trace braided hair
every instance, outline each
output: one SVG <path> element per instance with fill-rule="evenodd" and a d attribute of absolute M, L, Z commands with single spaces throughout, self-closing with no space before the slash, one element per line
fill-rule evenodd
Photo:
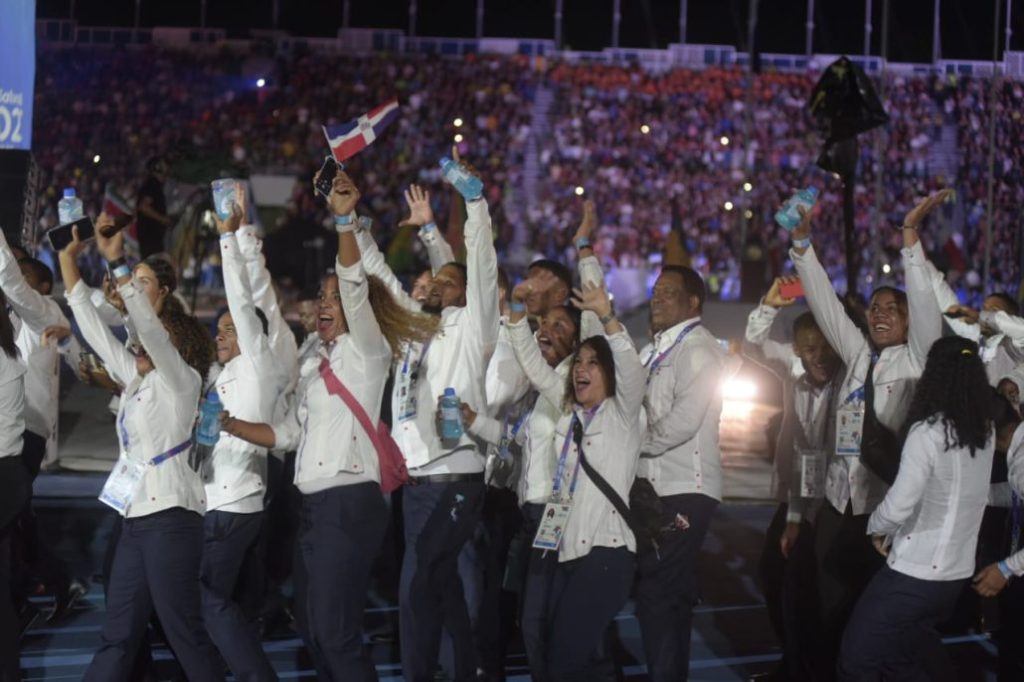
<path fill-rule="evenodd" d="M 911 426 L 919 422 L 934 424 L 941 421 L 945 427 L 945 444 L 947 449 L 955 447 L 969 449 L 973 458 L 977 449 L 984 447 L 990 438 L 992 427 L 992 390 L 988 383 L 985 368 L 979 356 L 978 346 L 975 342 L 956 336 L 938 339 L 929 350 L 924 371 L 917 385 L 903 428 L 904 439 Z"/>

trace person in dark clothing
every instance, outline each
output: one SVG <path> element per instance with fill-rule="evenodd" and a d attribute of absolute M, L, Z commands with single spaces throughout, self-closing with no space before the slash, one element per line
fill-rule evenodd
<path fill-rule="evenodd" d="M 165 251 L 165 236 L 168 229 L 173 225 L 173 221 L 167 214 L 166 198 L 164 192 L 164 185 L 168 178 L 168 164 L 162 157 L 152 157 L 146 164 L 146 177 L 137 191 L 137 227 L 140 256 L 144 259 L 151 255 Z"/>

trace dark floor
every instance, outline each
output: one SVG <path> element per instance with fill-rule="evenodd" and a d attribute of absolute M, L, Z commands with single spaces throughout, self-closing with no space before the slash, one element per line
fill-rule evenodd
<path fill-rule="evenodd" d="M 717 512 L 701 561 L 704 603 L 695 616 L 691 680 L 746 680 L 752 675 L 772 670 L 780 655 L 755 578 L 755 567 L 773 509 L 767 504 L 724 504 Z M 93 578 L 98 569 L 114 513 L 81 492 L 102 485 L 102 475 L 77 474 L 65 481 L 50 480 L 51 493 L 60 496 L 65 485 L 70 496 L 37 499 L 37 510 L 42 534 L 77 575 Z M 104 612 L 101 586 L 95 585 L 70 618 L 55 627 L 33 627 L 23 642 L 22 663 L 26 680 L 69 680 L 81 677 L 98 642 Z M 974 635 L 962 629 L 949 633 L 946 642 L 960 680 L 994 680 L 994 648 L 987 637 Z M 284 629 L 264 644 L 271 661 L 282 679 L 315 679 L 315 674 L 300 656 L 300 642 L 294 633 Z M 645 680 L 637 623 L 630 604 L 616 619 L 622 659 L 628 679 Z M 381 680 L 402 680 L 395 645 L 372 643 L 371 648 Z M 395 625 L 398 611 L 392 604 L 380 603 L 367 611 L 367 633 L 386 631 Z M 524 655 L 515 645 L 506 661 L 510 680 L 527 680 Z M 155 655 L 162 679 L 174 676 L 174 663 L 166 647 L 156 647 Z M 45 598 L 37 600 L 41 609 L 50 606 Z"/>

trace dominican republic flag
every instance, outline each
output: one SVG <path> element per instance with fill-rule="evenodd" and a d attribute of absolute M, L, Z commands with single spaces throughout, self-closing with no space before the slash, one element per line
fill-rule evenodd
<path fill-rule="evenodd" d="M 112 183 L 108 183 L 105 188 L 102 211 L 114 218 L 133 215 L 135 211 L 130 204 L 122 197 L 117 192 Z M 124 230 L 129 248 L 131 250 L 137 251 L 137 231 L 134 219 Z"/>
<path fill-rule="evenodd" d="M 323 126 L 324 133 L 335 159 L 339 164 L 362 150 L 374 141 L 384 128 L 398 116 L 399 110 L 397 99 L 392 99 L 356 119 L 346 123 L 329 126 Z"/>

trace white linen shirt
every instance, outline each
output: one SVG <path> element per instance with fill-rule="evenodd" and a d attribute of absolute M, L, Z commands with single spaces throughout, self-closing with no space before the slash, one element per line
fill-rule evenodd
<path fill-rule="evenodd" d="M 762 304 L 750 313 L 745 334 L 746 341 L 761 348 L 766 359 L 778 369 L 771 368 L 781 379 L 783 386 L 783 418 L 776 446 L 771 486 L 773 494 L 779 502 L 787 502 L 787 521 L 800 522 L 812 511 L 819 500 L 801 497 L 802 464 L 797 455 L 798 450 L 817 451 L 824 454 L 823 465 L 827 465 L 834 453 L 834 427 L 836 404 L 840 384 L 845 373 L 842 367 L 838 369 L 831 380 L 823 386 L 816 386 L 808 380 L 801 361 L 794 351 L 792 344 L 783 344 L 766 338 L 780 309 Z"/>
<path fill-rule="evenodd" d="M 294 482 L 301 492 L 309 494 L 340 486 L 380 480 L 378 455 L 370 437 L 340 397 L 329 392 L 319 369 L 321 359 L 327 358 L 333 372 L 364 409 L 373 425 L 378 425 L 383 388 L 391 361 L 391 351 L 381 331 L 369 302 L 367 281 L 361 264 L 345 267 L 336 263 L 340 294 L 348 331 L 306 358 L 300 368 L 296 396 L 285 419 L 273 425 L 277 449 L 297 450 Z"/>
<path fill-rule="evenodd" d="M 138 375 L 135 359 L 113 335 L 90 300 L 91 289 L 80 280 L 67 297 L 84 338 L 99 356 L 113 379 L 124 386 L 117 419 L 121 458 L 147 464 L 155 457 L 191 440 L 202 382 L 200 375 L 182 359 L 145 295 L 130 282 L 117 287 L 139 337 L 155 368 L 144 376 Z M 127 518 L 140 517 L 177 507 L 203 514 L 206 507 L 205 493 L 200 475 L 190 467 L 188 452 L 184 451 L 158 464 L 147 466 L 141 485 L 123 515 Z"/>
<path fill-rule="evenodd" d="M 490 218 L 486 201 L 467 202 L 467 217 L 465 232 L 467 279 L 465 307 L 449 307 L 442 310 L 440 328 L 429 344 L 426 359 L 422 358 L 423 344 L 413 343 L 406 348 L 406 356 L 398 362 L 392 399 L 393 413 L 392 435 L 405 457 L 411 475 L 419 477 L 437 474 L 462 474 L 484 472 L 483 444 L 466 432 L 454 448 L 442 447 L 435 420 L 437 400 L 448 386 L 454 388 L 459 398 L 477 412 L 487 412 L 484 383 L 487 365 L 497 343 L 499 314 L 497 275 L 497 258 L 493 243 Z M 387 266 L 371 235 L 364 231 L 357 234 L 366 272 L 381 279 L 400 303 L 410 310 L 419 311 L 422 307 L 405 293 L 397 279 Z M 400 420 L 402 371 L 419 373 L 415 384 L 417 409 L 415 418 Z"/>
<path fill-rule="evenodd" d="M 726 371 L 726 357 L 716 338 L 700 324 L 700 317 L 684 321 L 658 334 L 650 351 L 644 359 L 646 387 L 644 402 L 647 416 L 647 429 L 641 452 L 638 476 L 649 480 L 660 497 L 691 493 L 706 495 L 719 501 L 722 496 L 722 480 L 719 435 L 722 400 L 720 386 Z M 699 324 L 676 345 L 676 340 L 683 329 L 694 323 Z M 668 350 L 667 354 L 657 367 L 652 367 L 655 358 Z"/>
<path fill-rule="evenodd" d="M 1024 423 L 1017 427 L 1012 437 L 1010 445 L 1007 450 L 1008 476 L 1008 482 L 1018 497 L 1024 498 Z M 1020 550 L 1006 559 L 1007 566 L 1016 577 L 1024 576 L 1024 548 Z M 1012 503 L 1008 498 L 1002 506 L 1010 507 Z"/>
<path fill-rule="evenodd" d="M 874 371 L 874 408 L 880 422 L 895 433 L 900 431 L 931 346 L 941 335 L 941 316 L 925 266 L 926 260 L 921 246 L 918 242 L 912 249 L 902 249 L 908 304 L 909 327 L 907 344 L 888 347 L 880 352 Z M 846 373 L 838 394 L 837 407 L 841 408 L 848 399 L 864 386 L 873 351 L 869 341 L 849 318 L 835 294 L 830 280 L 811 247 L 802 255 L 791 249 L 790 255 L 805 289 L 807 302 L 824 336 L 846 366 Z M 884 497 L 887 485 L 856 457 L 832 457 L 826 476 L 826 499 L 841 514 L 850 503 L 854 515 L 870 513 Z"/>
<path fill-rule="evenodd" d="M 25 423 L 27 429 L 47 440 L 45 461 L 52 462 L 57 460 L 59 401 L 59 353 L 56 342 L 48 346 L 42 343 L 42 334 L 48 326 L 71 327 L 55 300 L 37 292 L 28 285 L 6 240 L 0 230 L 0 285 L 18 322 L 12 319 L 17 329 L 16 343 L 21 353 L 21 361 L 26 365 L 25 384 Z"/>
<path fill-rule="evenodd" d="M 563 410 L 551 437 L 553 457 L 551 464 L 552 479 L 547 491 L 550 496 L 559 457 L 566 441 L 570 440 L 561 489 L 567 493 L 579 460 L 578 448 L 572 440 L 571 427 L 574 413 L 584 427 L 582 445 L 588 461 L 628 505 L 629 493 L 636 475 L 639 452 L 644 430 L 641 419 L 646 374 L 627 331 L 622 331 L 607 337 L 615 363 L 616 393 L 603 401 L 588 421 L 583 409 L 577 405 L 572 412 Z M 617 548 L 624 547 L 635 553 L 636 545 L 633 533 L 604 494 L 579 466 L 576 490 L 572 498 L 572 510 L 566 523 L 559 552 L 559 562 L 565 562 L 586 556 L 594 546 Z M 524 359 L 524 370 L 542 398 L 553 399 L 559 388 L 559 404 L 565 389 L 565 379 L 544 361 L 537 346 L 529 337 L 529 327 L 522 321 L 520 330 L 511 325 L 517 356 Z"/>
<path fill-rule="evenodd" d="M 18 359 L 10 357 L 0 348 L 0 457 L 21 456 L 23 447 L 23 433 L 25 429 L 24 413 L 25 409 L 25 378 L 26 368 Z"/>
<path fill-rule="evenodd" d="M 220 239 L 224 280 L 228 306 L 236 332 L 240 353 L 224 365 L 215 382 L 215 388 L 224 407 L 232 416 L 249 422 L 264 423 L 271 421 L 279 393 L 276 378 L 282 375 L 276 364 L 276 357 L 256 313 L 245 261 L 234 233 L 228 233 Z M 254 513 L 262 510 L 267 471 L 267 450 L 222 431 L 210 457 L 202 466 L 207 498 L 207 509 L 244 513 Z"/>
<path fill-rule="evenodd" d="M 904 447 L 897 477 L 884 499 L 873 512 L 868 523 L 867 534 L 890 536 L 894 539 L 886 562 L 893 570 L 922 580 L 945 581 L 967 578 L 974 574 L 977 539 L 988 495 L 995 439 L 991 433 L 985 447 L 975 451 L 973 458 L 966 447 L 946 447 L 946 439 L 954 436 L 940 419 L 937 423 L 918 422 L 911 427 Z"/>

